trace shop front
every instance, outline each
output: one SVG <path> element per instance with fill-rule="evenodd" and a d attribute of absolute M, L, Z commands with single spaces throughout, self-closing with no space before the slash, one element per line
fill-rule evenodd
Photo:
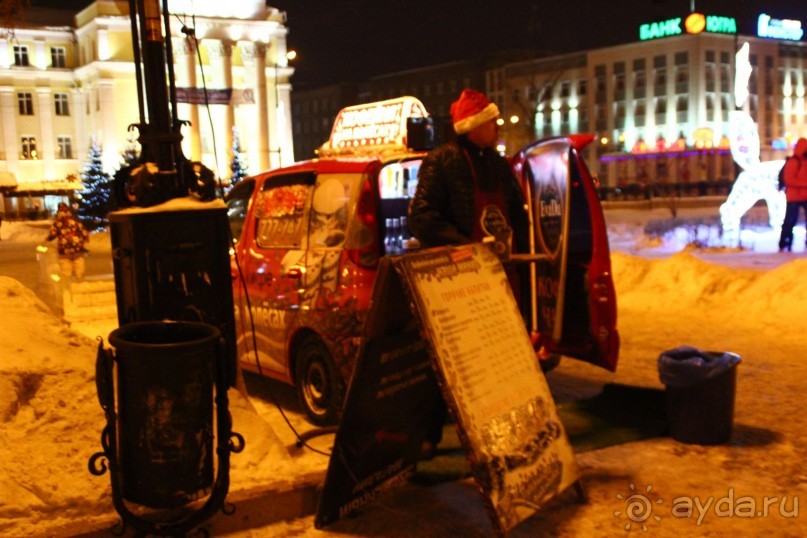
<path fill-rule="evenodd" d="M 0 200 L 4 219 L 11 220 L 37 220 L 51 218 L 56 212 L 59 203 L 64 202 L 72 205 L 75 200 L 76 193 L 83 188 L 81 181 L 77 178 L 70 178 L 57 180 L 26 182 L 18 183 L 14 175 L 8 172 L 1 172 L 0 177 Z"/>

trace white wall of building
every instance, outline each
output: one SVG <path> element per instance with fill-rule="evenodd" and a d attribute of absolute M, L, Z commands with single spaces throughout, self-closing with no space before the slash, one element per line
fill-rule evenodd
<path fill-rule="evenodd" d="M 120 166 L 121 154 L 130 139 L 129 125 L 140 123 L 128 1 L 98 0 L 76 15 L 73 27 L 17 28 L 15 41 L 0 41 L 0 170 L 13 172 L 19 183 L 58 180 L 81 171 L 92 139 L 103 146 L 105 168 L 112 173 Z M 200 160 L 224 179 L 229 177 L 233 126 L 239 130 L 242 146 L 247 153 L 251 174 L 281 163 L 290 164 L 293 159 L 290 112 L 290 77 L 294 71 L 286 62 L 286 31 L 283 14 L 260 0 L 225 3 L 204 0 L 184 1 L 172 0 L 168 7 L 177 15 L 170 20 L 177 87 L 232 91 L 233 100 L 225 104 L 179 103 L 178 117 L 191 123 L 182 129 L 184 154 L 191 160 Z M 195 31 L 199 49 L 182 31 L 181 20 L 191 25 L 191 14 L 195 14 Z M 19 93 L 30 93 L 34 114 L 20 114 Z M 28 65 L 15 65 L 15 45 L 27 48 Z M 35 138 L 37 154 L 23 154 L 23 136 Z M 56 113 L 55 94 L 62 104 L 67 94 L 67 115 Z M 57 49 L 57 60 L 64 56 L 64 66 L 52 65 L 53 49 Z M 69 139 L 69 156 L 64 154 L 64 143 Z"/>

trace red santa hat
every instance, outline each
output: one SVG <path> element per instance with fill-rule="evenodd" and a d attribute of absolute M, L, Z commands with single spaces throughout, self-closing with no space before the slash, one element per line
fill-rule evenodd
<path fill-rule="evenodd" d="M 451 105 L 450 111 L 455 132 L 460 135 L 468 132 L 482 124 L 490 120 L 499 116 L 499 110 L 496 104 L 489 101 L 485 95 L 477 91 L 469 89 L 464 89 L 458 100 Z"/>

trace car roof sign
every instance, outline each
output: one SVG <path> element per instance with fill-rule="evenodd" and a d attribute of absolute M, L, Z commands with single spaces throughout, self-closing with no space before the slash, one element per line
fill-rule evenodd
<path fill-rule="evenodd" d="M 407 147 L 406 134 L 407 117 L 429 117 L 423 104 L 416 97 L 404 96 L 398 98 L 346 107 L 339 112 L 335 120 L 329 140 L 318 151 L 319 157 L 376 154 L 406 151 Z"/>

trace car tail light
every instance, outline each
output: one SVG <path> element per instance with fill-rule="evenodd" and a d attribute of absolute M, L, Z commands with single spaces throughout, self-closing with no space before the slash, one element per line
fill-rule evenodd
<path fill-rule="evenodd" d="M 370 180 L 365 180 L 362 185 L 357 204 L 356 216 L 358 221 L 354 223 L 351 240 L 347 250 L 348 258 L 358 266 L 366 268 L 376 268 L 380 259 L 379 246 L 376 197 Z"/>

